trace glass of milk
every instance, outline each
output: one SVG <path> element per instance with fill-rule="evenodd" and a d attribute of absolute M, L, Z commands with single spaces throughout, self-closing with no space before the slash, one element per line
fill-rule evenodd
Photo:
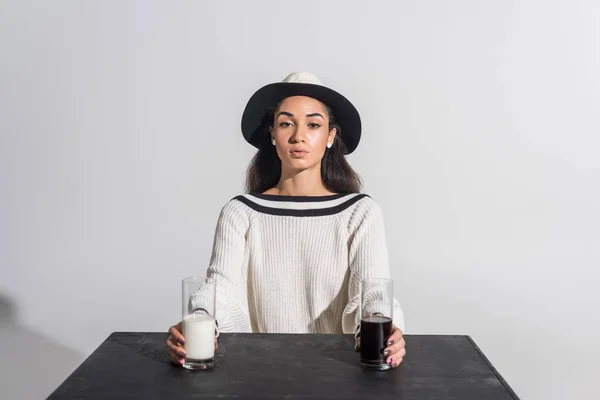
<path fill-rule="evenodd" d="M 215 315 L 216 283 L 214 279 L 203 277 L 192 277 L 183 279 L 182 284 L 182 328 L 185 341 L 184 348 L 186 352 L 184 367 L 191 370 L 203 370 L 212 368 L 214 364 L 216 329 Z"/>

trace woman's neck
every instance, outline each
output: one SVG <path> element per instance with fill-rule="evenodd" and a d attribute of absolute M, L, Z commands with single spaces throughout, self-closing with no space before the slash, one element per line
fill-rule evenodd
<path fill-rule="evenodd" d="M 265 194 L 271 194 L 287 196 L 323 196 L 335 194 L 326 188 L 322 181 L 320 170 L 319 168 L 305 170 L 300 172 L 286 173 L 282 171 L 282 175 L 277 185 L 273 188 L 266 191 Z"/>

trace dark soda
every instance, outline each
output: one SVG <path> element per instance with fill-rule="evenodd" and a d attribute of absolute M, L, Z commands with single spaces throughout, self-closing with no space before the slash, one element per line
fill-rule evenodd
<path fill-rule="evenodd" d="M 386 342 L 391 334 L 392 326 L 392 319 L 384 316 L 372 316 L 361 320 L 360 337 L 360 344 L 361 362 L 367 366 L 371 365 L 376 366 L 386 365 L 386 358 L 383 354 L 384 349 L 387 347 Z"/>

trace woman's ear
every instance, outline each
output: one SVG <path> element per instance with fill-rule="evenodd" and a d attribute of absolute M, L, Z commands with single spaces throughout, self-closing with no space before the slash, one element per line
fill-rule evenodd
<path fill-rule="evenodd" d="M 271 142 L 275 147 L 276 143 L 273 136 L 272 132 L 272 128 L 270 125 L 269 130 L 271 141 Z"/>
<path fill-rule="evenodd" d="M 333 143 L 336 135 L 337 133 L 337 129 L 338 128 L 334 127 L 330 130 L 328 137 L 328 141 L 329 143 Z"/>

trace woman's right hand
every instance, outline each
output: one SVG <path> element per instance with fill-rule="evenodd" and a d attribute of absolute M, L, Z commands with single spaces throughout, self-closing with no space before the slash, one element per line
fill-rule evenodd
<path fill-rule="evenodd" d="M 166 342 L 167 346 L 168 355 L 172 362 L 178 365 L 182 366 L 185 362 L 186 351 L 184 350 L 185 339 L 182 333 L 182 322 L 180 322 L 172 327 L 168 330 L 169 335 Z M 214 342 L 215 346 L 215 353 L 218 349 L 218 343 L 216 335 Z"/>
<path fill-rule="evenodd" d="M 172 362 L 179 365 L 183 365 L 185 361 L 185 357 L 186 353 L 184 347 L 185 339 L 182 333 L 182 322 L 175 325 L 170 327 L 169 332 L 168 330 L 169 335 L 166 342 L 167 344 L 168 355 Z"/>

